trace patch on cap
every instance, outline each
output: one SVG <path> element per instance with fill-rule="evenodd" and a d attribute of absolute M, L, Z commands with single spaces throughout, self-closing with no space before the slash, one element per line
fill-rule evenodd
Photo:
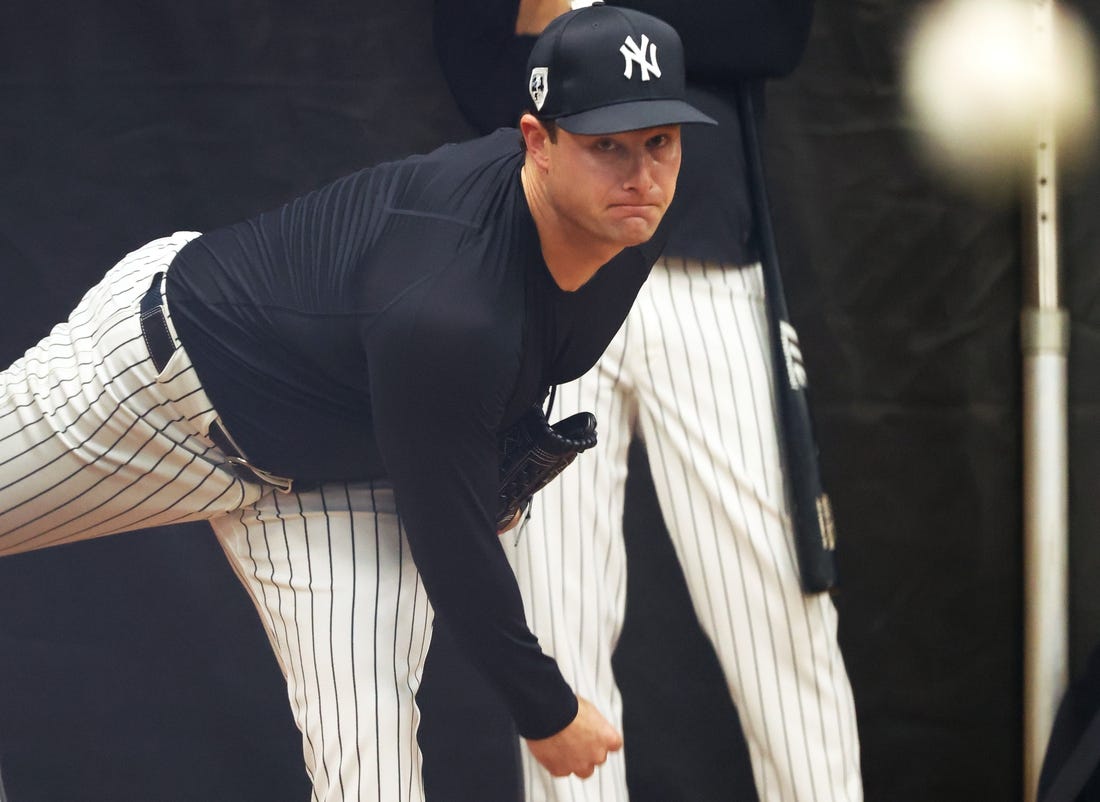
<path fill-rule="evenodd" d="M 531 71 L 528 90 L 537 111 L 541 111 L 545 102 L 548 91 L 548 67 L 535 67 Z"/>

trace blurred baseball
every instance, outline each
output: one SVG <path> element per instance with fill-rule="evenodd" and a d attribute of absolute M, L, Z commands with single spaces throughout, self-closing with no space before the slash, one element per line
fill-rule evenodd
<path fill-rule="evenodd" d="M 1056 143 L 1059 163 L 1068 167 L 1081 160 L 1090 148 L 1096 125 L 1096 65 L 1091 37 L 1082 19 L 1064 8 L 1041 0 L 941 0 L 929 6 L 915 19 L 905 55 L 903 90 L 930 159 L 947 173 L 972 186 L 1011 177 L 1034 158 L 1036 148 Z"/>

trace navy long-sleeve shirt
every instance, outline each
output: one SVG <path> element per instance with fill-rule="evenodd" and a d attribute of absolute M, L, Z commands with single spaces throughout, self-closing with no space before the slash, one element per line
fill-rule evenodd
<path fill-rule="evenodd" d="M 565 727 L 577 713 L 575 696 L 526 625 L 519 591 L 495 533 L 498 472 L 497 435 L 546 394 L 549 386 L 575 378 L 593 365 L 620 325 L 660 250 L 662 238 L 625 250 L 575 293 L 559 290 L 546 267 L 518 173 L 524 160 L 518 131 L 509 129 L 460 145 L 364 170 L 250 220 L 205 234 L 186 245 L 168 271 L 167 296 L 173 319 L 204 388 L 235 438 L 254 463 L 268 471 L 306 481 L 388 479 L 392 484 L 414 558 L 435 610 L 504 697 L 522 735 L 543 738 Z"/>

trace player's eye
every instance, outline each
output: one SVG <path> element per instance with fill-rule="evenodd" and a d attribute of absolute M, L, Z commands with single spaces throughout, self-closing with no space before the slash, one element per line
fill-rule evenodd
<path fill-rule="evenodd" d="M 618 147 L 618 143 L 609 138 L 599 138 L 594 143 L 594 148 L 598 151 L 608 153 L 615 151 Z"/>

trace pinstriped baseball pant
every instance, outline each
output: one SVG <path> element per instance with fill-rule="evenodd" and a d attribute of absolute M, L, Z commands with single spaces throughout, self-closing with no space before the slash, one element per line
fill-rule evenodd
<path fill-rule="evenodd" d="M 166 270 L 179 249 L 196 234 L 180 233 L 150 243 L 126 256 L 82 299 L 69 318 L 0 375 L 0 556 L 129 531 L 197 520 L 209 520 L 233 567 L 255 603 L 287 681 L 291 707 L 302 733 L 306 766 L 314 782 L 314 802 L 420 802 L 423 798 L 415 698 L 433 616 L 395 511 L 392 490 L 378 485 L 333 485 L 308 493 L 281 495 L 240 479 L 206 435 L 217 416 L 167 318 L 177 350 L 158 374 L 139 324 L 140 302 L 156 273 Z"/>
<path fill-rule="evenodd" d="M 851 802 L 862 799 L 856 719 L 850 686 L 836 638 L 836 612 L 828 596 L 801 594 L 785 502 L 771 382 L 760 266 L 732 269 L 668 260 L 656 265 L 625 323 L 597 366 L 576 382 L 559 388 L 555 419 L 585 409 L 597 416 L 599 442 L 534 499 L 531 519 L 519 538 L 503 539 L 523 593 L 531 627 L 578 691 L 621 728 L 622 706 L 610 664 L 625 612 L 626 570 L 622 520 L 628 446 L 635 431 L 645 440 L 658 499 L 700 623 L 715 649 L 747 739 L 758 794 L 762 802 Z M 624 753 L 616 754 L 588 780 L 551 777 L 524 751 L 527 802 L 607 802 L 627 800 Z"/>
<path fill-rule="evenodd" d="M 166 269 L 179 249 L 197 234 L 180 233 L 151 242 L 126 256 L 87 292 L 69 318 L 0 375 L 0 556 L 126 531 L 206 519 L 256 501 L 262 487 L 241 481 L 205 434 L 217 415 L 198 381 L 185 350 L 181 346 L 158 374 L 139 325 L 139 305 L 155 274 Z"/>
<path fill-rule="evenodd" d="M 257 608 L 286 680 L 293 716 L 302 733 L 306 767 L 313 783 L 313 802 L 420 802 L 424 797 L 418 735 L 419 713 L 415 700 L 430 639 L 433 615 L 396 511 L 392 489 L 383 484 L 327 484 L 314 491 L 290 494 L 270 493 L 248 509 L 211 520 L 216 536 Z"/>

